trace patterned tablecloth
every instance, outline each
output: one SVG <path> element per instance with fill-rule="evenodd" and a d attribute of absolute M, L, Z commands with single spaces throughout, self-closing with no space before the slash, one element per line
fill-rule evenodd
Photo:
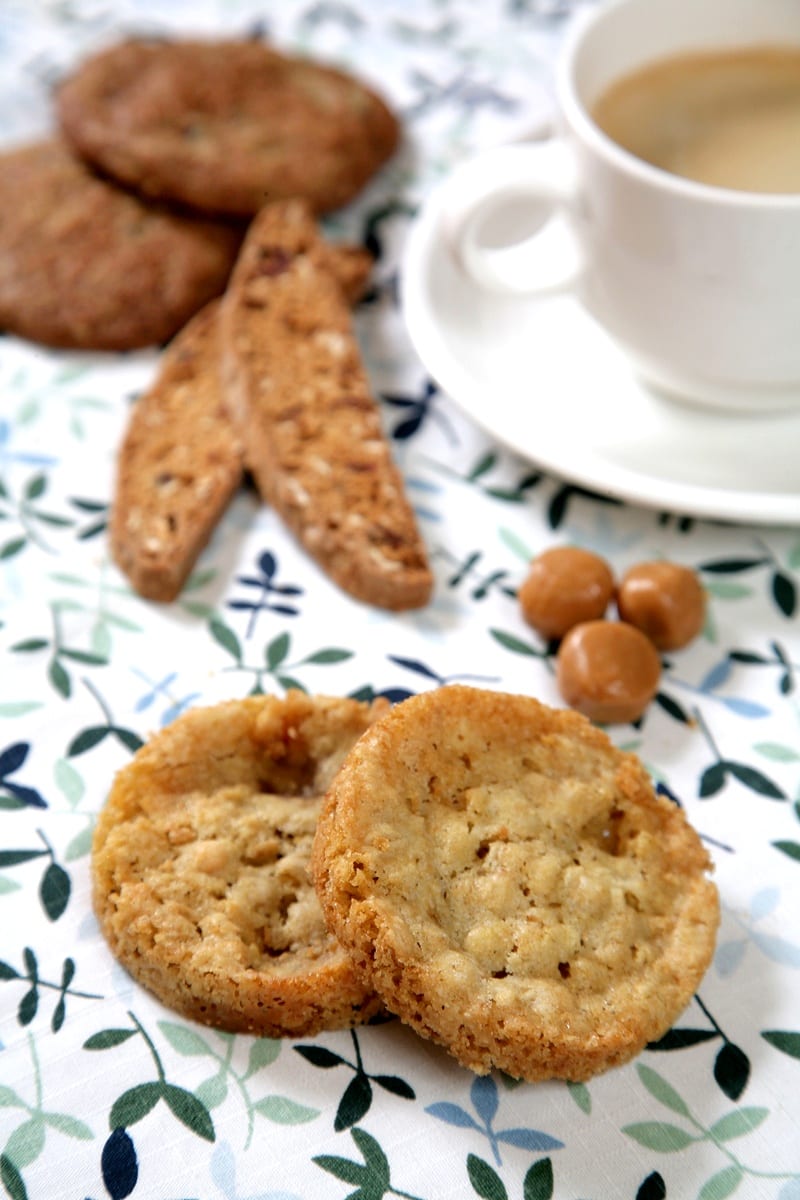
<path fill-rule="evenodd" d="M 49 128 L 49 84 L 87 49 L 129 29 L 265 33 L 279 44 L 349 64 L 385 89 L 406 123 L 406 148 L 365 195 L 328 223 L 332 234 L 366 239 L 378 255 L 374 287 L 357 315 L 364 354 L 436 571 L 435 599 L 422 611 L 395 616 L 351 602 L 320 574 L 250 489 L 240 491 L 177 603 L 159 607 L 139 599 L 108 559 L 104 529 L 116 451 L 132 401 L 154 375 L 155 351 L 121 357 L 48 352 L 6 336 L 0 343 L 0 1188 L 11 1200 L 178 1200 L 486 1199 L 800 1198 L 800 529 L 728 524 L 634 506 L 549 475 L 486 438 L 427 375 L 407 336 L 397 299 L 407 230 L 427 192 L 471 150 L 523 134 L 549 111 L 551 65 L 569 13 L 569 0 L 43 0 L 0 3 L 0 128 L 6 142 Z M 146 736 L 191 706 L 297 686 L 311 692 L 397 698 L 455 681 L 526 693 L 558 705 L 552 654 L 521 618 L 515 592 L 535 551 L 569 541 L 599 550 L 618 572 L 636 560 L 666 556 L 698 569 L 710 595 L 706 632 L 689 648 L 668 656 L 660 693 L 640 724 L 611 729 L 613 740 L 638 752 L 661 786 L 683 804 L 714 857 L 723 913 L 716 956 L 698 993 L 668 1036 L 631 1064 L 582 1085 L 517 1083 L 500 1075 L 476 1078 L 395 1021 L 294 1042 L 224 1035 L 180 1019 L 139 989 L 112 960 L 90 910 L 88 874 L 91 827 L 114 775 Z"/>

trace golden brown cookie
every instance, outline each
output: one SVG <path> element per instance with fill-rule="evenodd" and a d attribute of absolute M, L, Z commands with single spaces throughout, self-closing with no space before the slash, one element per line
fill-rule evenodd
<path fill-rule="evenodd" d="M 219 371 L 218 303 L 215 299 L 196 315 L 175 337 L 162 356 L 154 383 L 135 403 L 118 453 L 115 492 L 109 525 L 109 543 L 112 556 L 141 596 L 166 603 L 176 597 L 244 475 L 243 446 L 228 417 L 223 400 Z M 373 258 L 359 246 L 320 244 L 319 262 L 335 276 L 348 301 L 357 302 L 367 283 Z"/>
<path fill-rule="evenodd" d="M 717 889 L 708 879 L 709 857 L 679 807 L 656 794 L 639 760 L 616 749 L 605 735 L 577 713 L 547 708 L 532 698 L 450 685 L 403 701 L 361 737 L 330 787 L 319 821 L 312 854 L 312 870 L 326 920 L 391 1011 L 478 1074 L 497 1067 L 518 1078 L 582 1080 L 625 1061 L 666 1032 L 690 999 L 712 956 L 719 916 Z"/>
<path fill-rule="evenodd" d="M 363 983 L 347 955 L 327 932 L 306 867 L 322 795 L 347 751 L 386 705 L 380 701 L 371 706 L 353 700 L 308 696 L 296 690 L 282 699 L 259 696 L 191 710 L 154 736 L 117 775 L 97 822 L 92 851 L 93 904 L 100 925 L 113 953 L 137 981 L 182 1015 L 222 1029 L 272 1036 L 298 1036 L 359 1023 L 380 1009 L 379 1001 Z"/>
<path fill-rule="evenodd" d="M 269 201 L 295 195 L 307 198 L 317 213 L 337 208 L 355 196 L 395 149 L 400 134 L 395 116 L 372 90 L 343 71 L 308 60 L 282 55 L 258 40 L 149 40 L 132 38 L 103 50 L 80 64 L 57 90 L 57 110 L 64 134 L 83 156 L 117 179 L 148 196 L 177 201 L 203 211 L 251 215 Z"/>
<path fill-rule="evenodd" d="M 178 214 L 145 202 L 95 175 L 56 138 L 11 150 L 0 156 L 0 328 L 37 342 L 59 347 L 107 350 L 126 350 L 166 341 L 205 303 L 223 291 L 241 241 L 241 231 L 233 226 Z"/>
<path fill-rule="evenodd" d="M 164 354 L 154 384 L 136 401 L 118 454 L 115 492 L 109 525 L 109 543 L 112 556 L 142 597 L 164 602 L 175 599 L 241 481 L 244 468 L 242 446 L 227 417 L 222 398 L 218 372 L 217 301 L 212 301 L 178 334 Z"/>
<path fill-rule="evenodd" d="M 381 422 L 355 336 L 348 303 L 323 251 L 325 245 L 307 204 L 296 200 L 267 205 L 252 222 L 221 307 L 221 354 L 226 403 L 245 447 L 246 463 L 263 498 L 274 507 L 305 548 L 340 587 L 369 604 L 396 610 L 420 607 L 429 601 L 433 582 L 425 547 Z"/>

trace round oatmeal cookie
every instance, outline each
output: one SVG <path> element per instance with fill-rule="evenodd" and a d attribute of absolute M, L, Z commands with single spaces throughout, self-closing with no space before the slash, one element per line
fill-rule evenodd
<path fill-rule="evenodd" d="M 166 341 L 209 300 L 223 292 L 241 242 L 241 230 L 225 223 L 181 215 L 144 201 L 95 175 L 55 137 L 0 154 L 0 329 L 53 347 L 123 351 Z"/>
<path fill-rule="evenodd" d="M 103 50 L 81 63 L 57 90 L 57 111 L 63 132 L 80 153 L 114 177 L 150 196 L 178 201 L 200 210 L 251 215 L 269 201 L 296 196 L 306 198 L 319 213 L 338 208 L 352 198 L 395 150 L 399 135 L 398 121 L 381 98 L 361 82 L 335 68 L 301 58 L 287 57 L 257 40 L 151 40 L 133 37 Z"/>
<path fill-rule="evenodd" d="M 666 1032 L 691 997 L 711 958 L 719 916 L 717 890 L 706 876 L 711 861 L 679 806 L 657 795 L 638 759 L 615 748 L 604 733 L 574 712 L 551 709 L 528 697 L 451 685 L 407 699 L 367 731 L 345 760 L 323 804 L 312 854 L 312 871 L 326 920 L 392 1012 L 478 1074 L 496 1067 L 517 1078 L 582 1080 L 625 1061 Z"/>
<path fill-rule="evenodd" d="M 307 867 L 321 797 L 349 748 L 386 706 L 382 700 L 370 706 L 353 700 L 308 696 L 293 690 L 283 699 L 259 696 L 189 711 L 153 737 L 118 774 L 97 823 L 92 850 L 93 905 L 103 933 L 113 953 L 134 978 L 174 1011 L 224 1030 L 271 1036 L 300 1036 L 361 1023 L 382 1008 L 347 955 L 326 930 Z"/>

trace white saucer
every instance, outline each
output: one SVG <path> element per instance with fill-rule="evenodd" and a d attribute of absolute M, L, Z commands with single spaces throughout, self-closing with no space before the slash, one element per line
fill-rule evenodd
<path fill-rule="evenodd" d="M 478 424 L 505 445 L 543 469 L 589 489 L 667 512 L 759 524 L 800 525 L 800 412 L 752 416 L 703 410 L 657 395 L 638 380 L 606 334 L 569 294 L 510 298 L 481 290 L 454 261 L 443 230 L 447 183 L 432 196 L 410 230 L 401 276 L 401 305 L 411 340 L 425 367 L 437 384 Z"/>

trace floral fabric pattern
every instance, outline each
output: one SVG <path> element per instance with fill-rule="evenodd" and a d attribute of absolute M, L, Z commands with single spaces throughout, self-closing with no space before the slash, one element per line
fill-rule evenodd
<path fill-rule="evenodd" d="M 358 605 L 326 580 L 249 487 L 239 492 L 177 602 L 163 607 L 140 599 L 109 559 L 105 537 L 116 453 L 132 403 L 154 376 L 157 350 L 119 356 L 52 352 L 5 335 L 0 341 L 0 1192 L 12 1200 L 350 1200 L 481 1198 L 485 1200 L 723 1200 L 799 1200 L 800 1177 L 800 529 L 726 524 L 630 505 L 548 475 L 490 441 L 424 371 L 409 343 L 397 302 L 405 237 L 427 194 L 470 151 L 529 133 L 550 115 L 552 62 L 577 3 L 564 0 L 84 0 L 6 0 L 0 8 L 0 131 L 7 146 L 51 128 L 49 90 L 60 74 L 94 47 L 132 31 L 264 35 L 287 49 L 338 61 L 382 88 L 403 119 L 406 139 L 401 153 L 355 203 L 325 221 L 331 236 L 362 240 L 377 254 L 374 282 L 356 317 L 362 352 L 437 575 L 434 601 L 421 611 L 396 615 Z M 714 858 L 723 914 L 716 956 L 697 995 L 669 1033 L 629 1065 L 580 1085 L 518 1083 L 499 1074 L 477 1079 L 394 1020 L 296 1042 L 227 1035 L 180 1020 L 134 984 L 110 956 L 92 916 L 88 867 L 92 826 L 114 776 L 148 736 L 194 704 L 289 689 L 394 700 L 455 681 L 530 694 L 557 705 L 553 650 L 525 625 L 515 596 L 532 555 L 567 541 L 597 550 L 619 574 L 634 561 L 665 557 L 695 568 L 710 597 L 705 632 L 689 648 L 666 655 L 659 694 L 640 723 L 609 730 L 615 742 L 638 753 L 665 793 L 684 806 Z"/>

